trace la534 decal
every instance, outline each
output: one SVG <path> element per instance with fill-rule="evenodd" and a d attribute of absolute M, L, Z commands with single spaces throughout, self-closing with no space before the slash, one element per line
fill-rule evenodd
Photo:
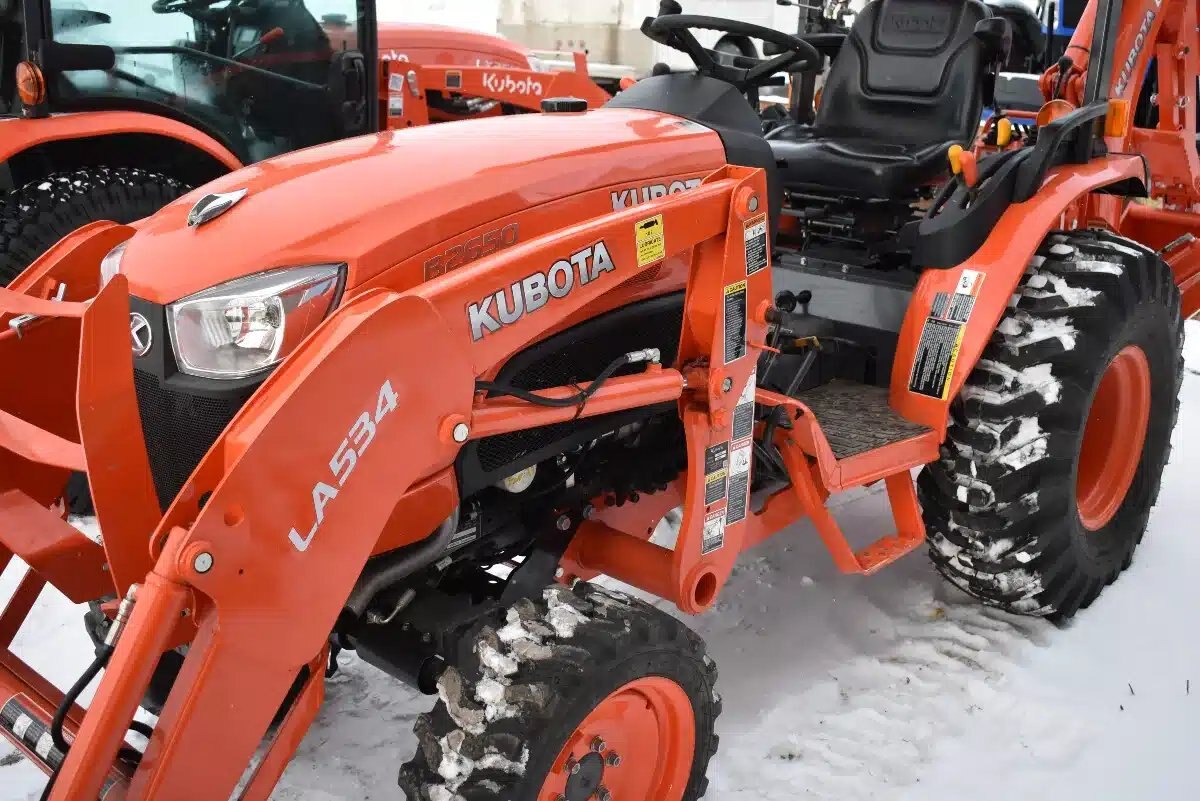
<path fill-rule="evenodd" d="M 314 521 L 306 534 L 302 535 L 294 526 L 290 531 L 289 539 L 296 550 L 303 553 L 309 548 L 323 522 L 327 505 L 337 497 L 340 489 L 346 485 L 358 462 L 376 436 L 377 428 L 387 416 L 397 410 L 397 397 L 389 380 L 380 387 L 373 414 L 370 409 L 363 412 L 355 421 L 329 461 L 330 474 L 317 481 L 312 490 Z"/>

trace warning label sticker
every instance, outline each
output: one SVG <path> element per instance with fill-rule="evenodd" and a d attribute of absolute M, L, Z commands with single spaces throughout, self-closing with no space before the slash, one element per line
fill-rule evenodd
<path fill-rule="evenodd" d="M 405 79 L 403 74 L 399 73 L 393 73 L 389 75 L 388 92 L 402 92 L 405 88 Z"/>
<path fill-rule="evenodd" d="M 727 512 L 727 524 L 731 525 L 744 519 L 747 512 L 748 494 L 750 479 L 752 452 L 752 445 L 750 440 L 733 444 L 730 457 L 728 499 Z"/>
<path fill-rule="evenodd" d="M 666 254 L 663 217 L 661 214 L 637 223 L 635 227 L 635 232 L 638 268 L 642 268 L 664 259 Z"/>
<path fill-rule="evenodd" d="M 726 511 L 722 509 L 705 515 L 702 542 L 702 555 L 706 555 L 721 548 L 724 544 L 726 523 Z"/>
<path fill-rule="evenodd" d="M 965 327 L 963 323 L 948 321 L 931 317 L 926 320 L 918 346 L 909 383 L 909 391 L 942 400 L 948 392 L 950 381 Z"/>
<path fill-rule="evenodd" d="M 754 404 L 756 384 L 756 370 L 752 370 L 739 397 L 734 414 L 732 435 L 734 439 L 741 439 L 747 437 L 752 433 L 754 421 Z"/>
<path fill-rule="evenodd" d="M 753 275 L 768 266 L 767 234 L 768 227 L 766 214 L 745 222 L 744 229 L 746 273 L 747 276 Z"/>
<path fill-rule="evenodd" d="M 985 277 L 983 273 L 973 270 L 964 270 L 953 293 L 941 292 L 936 294 L 928 317 L 923 328 L 909 381 L 909 391 L 943 400 L 947 398 L 963 337 Z"/>
<path fill-rule="evenodd" d="M 388 112 L 390 117 L 400 117 L 404 115 L 404 98 L 402 94 L 390 96 L 388 102 Z"/>
<path fill-rule="evenodd" d="M 725 442 L 709 447 L 705 453 L 705 504 L 710 505 L 714 504 L 725 498 L 728 472 L 729 443 Z"/>
<path fill-rule="evenodd" d="M 747 319 L 747 282 L 743 280 L 724 287 L 724 363 L 728 364 L 746 355 Z"/>

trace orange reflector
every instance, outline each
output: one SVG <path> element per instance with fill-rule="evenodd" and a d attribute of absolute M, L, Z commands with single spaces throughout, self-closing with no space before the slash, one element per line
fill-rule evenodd
<path fill-rule="evenodd" d="M 1128 131 L 1130 120 L 1130 102 L 1126 99 L 1110 99 L 1108 103 L 1105 125 L 1105 137 L 1124 137 Z"/>
<path fill-rule="evenodd" d="M 627 90 L 637 83 L 637 79 L 631 76 L 625 76 L 620 79 L 619 86 L 620 90 L 623 91 Z"/>
<path fill-rule="evenodd" d="M 42 71 L 37 65 L 27 61 L 21 61 L 16 68 L 16 78 L 18 93 L 23 104 L 27 106 L 37 106 L 43 104 L 46 99 L 46 86 Z"/>
<path fill-rule="evenodd" d="M 959 175 L 962 170 L 962 158 L 964 151 L 962 145 L 954 144 L 948 150 L 947 154 L 952 174 Z"/>

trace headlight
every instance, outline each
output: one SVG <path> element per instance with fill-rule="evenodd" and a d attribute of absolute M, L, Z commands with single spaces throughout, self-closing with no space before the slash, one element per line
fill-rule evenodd
<path fill-rule="evenodd" d="M 282 361 L 302 339 L 322 322 L 339 300 L 344 278 L 344 263 L 273 270 L 234 280 L 190 296 L 170 305 L 167 314 L 171 339 L 179 369 L 187 374 L 224 379 L 245 377 L 265 370 Z"/>
<path fill-rule="evenodd" d="M 100 284 L 101 288 L 106 287 L 113 277 L 119 273 L 121 262 L 125 252 L 128 242 L 124 242 L 113 248 L 102 260 L 100 267 L 100 273 L 101 279 Z"/>

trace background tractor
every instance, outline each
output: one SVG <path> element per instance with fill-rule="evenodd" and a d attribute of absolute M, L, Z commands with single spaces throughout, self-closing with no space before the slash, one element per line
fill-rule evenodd
<path fill-rule="evenodd" d="M 1021 134 L 980 142 L 984 109 L 1005 120 L 992 91 L 1011 54 L 1011 26 L 980 0 L 873 0 L 856 17 L 833 61 L 812 123 L 787 122 L 765 135 L 754 97 L 781 72 L 820 68 L 824 41 L 688 13 L 667 1 L 642 32 L 692 58 L 696 71 L 647 77 L 591 112 L 564 101 L 539 113 L 369 135 L 281 156 L 219 178 L 134 225 L 95 222 L 68 235 L 0 295 L 0 553 L 30 566 L 0 619 L 0 634 L 12 640 L 49 582 L 75 603 L 91 602 L 95 658 L 64 693 L 0 646 L 0 733 L 49 776 L 48 800 L 267 797 L 315 716 L 342 650 L 438 698 L 414 726 L 420 748 L 399 769 L 399 783 L 414 801 L 694 801 L 704 795 L 722 701 L 703 641 L 676 616 L 591 580 L 604 574 L 695 615 L 714 607 L 743 552 L 805 518 L 842 572 L 866 577 L 924 546 L 945 578 L 983 603 L 1016 613 L 1070 619 L 1130 567 L 1156 500 L 1177 415 L 1184 318 L 1200 310 L 1200 156 L 1196 150 L 1197 6 L 1194 0 L 1092 0 L 1065 59 L 1041 76 L 1044 106 Z M 852 542 L 837 521 L 835 494 L 881 484 L 891 511 L 873 542 Z M 103 539 L 89 539 L 65 521 L 61 489 L 71 470 L 87 474 Z M 774 45 L 769 58 L 731 61 L 698 43 L 694 30 L 745 35 Z M 672 509 L 681 519 L 673 544 L 651 536 Z M 131 722 L 140 704 L 160 711 L 154 726 Z M 1156 115 L 1137 111 L 1153 75 Z M 144 752 L 125 741 L 131 727 L 149 739 Z M 86 711 L 77 699 L 104 672 Z"/>
<path fill-rule="evenodd" d="M 373 1 L 349 0 L 12 0 L 0 3 L 0 187 L 0 285 L 8 282 L 57 240 L 87 221 L 109 219 L 124 223 L 145 217 L 186 191 L 231 170 L 286 152 L 393 126 L 537 109 L 551 91 L 582 97 L 595 106 L 608 97 L 572 65 L 551 73 L 524 48 L 494 36 L 440 26 L 376 23 Z M 514 84 L 534 80 L 545 92 L 506 93 L 475 85 L 482 98 L 448 90 L 438 94 L 412 82 L 413 92 L 388 92 L 388 65 L 395 63 L 399 81 L 409 68 L 491 68 Z M 444 76 L 444 70 L 430 69 L 429 76 Z"/>

